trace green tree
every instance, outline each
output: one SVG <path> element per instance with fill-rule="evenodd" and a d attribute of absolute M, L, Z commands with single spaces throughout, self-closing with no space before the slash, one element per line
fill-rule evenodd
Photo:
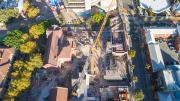
<path fill-rule="evenodd" d="M 8 31 L 7 34 L 8 35 L 4 38 L 3 42 L 6 46 L 10 46 L 18 49 L 20 46 L 20 45 L 24 43 L 24 42 L 21 38 L 22 32 L 18 30 L 14 30 L 12 31 Z"/>
<path fill-rule="evenodd" d="M 152 8 L 150 6 L 147 10 L 148 15 L 151 16 L 155 16 L 155 13 L 152 12 Z"/>
<path fill-rule="evenodd" d="M 139 89 L 135 90 L 135 100 L 138 101 L 142 101 L 144 99 L 144 95 L 142 91 L 143 90 L 137 90 Z"/>
<path fill-rule="evenodd" d="M 12 88 L 16 88 L 13 90 L 16 90 L 20 92 L 21 91 L 27 89 L 30 85 L 30 80 L 25 78 L 21 78 L 19 79 L 15 79 L 11 81 L 10 85 Z"/>
<path fill-rule="evenodd" d="M 31 78 L 32 74 L 32 72 L 27 70 L 24 70 L 23 72 L 22 70 L 21 77 L 29 79 L 27 78 Z M 28 68 L 28 67 L 27 66 L 27 68 Z"/>
<path fill-rule="evenodd" d="M 134 70 L 135 66 L 136 65 L 131 64 L 130 67 L 131 70 Z"/>
<path fill-rule="evenodd" d="M 18 95 L 20 93 L 18 91 L 13 88 L 9 88 L 7 93 L 7 97 L 12 99 Z M 12 101 L 8 99 L 7 99 L 7 101 Z"/>
<path fill-rule="evenodd" d="M 99 13 L 95 13 L 90 16 L 87 20 L 86 22 L 86 26 L 90 29 L 91 29 L 92 25 L 100 25 L 100 24 L 102 21 L 104 17 L 104 15 L 103 14 L 98 12 Z"/>
<path fill-rule="evenodd" d="M 21 45 L 20 47 L 20 51 L 24 53 L 28 53 L 27 54 L 32 52 L 36 47 L 36 43 L 32 41 L 28 41 L 27 43 Z"/>
<path fill-rule="evenodd" d="M 19 72 L 21 71 L 15 70 L 17 71 L 13 71 L 11 74 L 11 79 L 17 79 L 18 78 L 20 73 Z"/>
<path fill-rule="evenodd" d="M 138 77 L 137 76 L 133 76 L 133 80 L 132 81 L 133 83 L 137 83 L 138 81 Z"/>
<path fill-rule="evenodd" d="M 128 51 L 129 56 L 132 58 L 134 58 L 136 55 L 136 51 L 135 50 L 132 50 Z"/>
<path fill-rule="evenodd" d="M 29 34 L 26 33 L 21 36 L 21 37 L 24 42 L 29 40 L 30 39 Z"/>
<path fill-rule="evenodd" d="M 36 7 L 33 6 L 27 9 L 27 14 L 28 18 L 36 18 L 34 17 L 38 16 L 39 12 L 40 14 L 40 9 Z"/>
<path fill-rule="evenodd" d="M 32 26 L 31 27 L 29 30 L 30 35 L 35 39 L 38 39 L 40 35 L 43 35 L 41 34 L 45 33 L 45 29 L 42 23 L 38 24 L 36 24 Z"/>
<path fill-rule="evenodd" d="M 34 54 L 30 57 L 29 61 L 26 61 L 26 63 L 25 67 L 28 71 L 32 71 L 36 68 L 41 68 L 43 66 L 43 62 L 42 57 L 40 54 Z"/>
<path fill-rule="evenodd" d="M 150 64 L 146 64 L 145 68 L 148 70 L 150 70 L 151 66 Z"/>
<path fill-rule="evenodd" d="M 6 23 L 10 18 L 14 18 L 18 17 L 19 14 L 18 9 L 0 9 L 0 22 Z"/>
<path fill-rule="evenodd" d="M 23 4 L 23 10 L 26 11 L 30 6 L 30 5 L 29 1 L 25 1 Z"/>
<path fill-rule="evenodd" d="M 16 60 L 13 64 L 13 68 L 16 70 L 20 70 L 24 65 L 24 62 L 21 60 Z"/>
<path fill-rule="evenodd" d="M 100 24 L 102 21 L 104 17 L 105 16 L 101 13 L 97 13 L 93 14 L 90 18 L 93 22 L 93 23 Z"/>
<path fill-rule="evenodd" d="M 30 65 L 31 63 L 34 67 L 38 68 L 41 68 L 43 66 L 43 62 L 42 57 L 40 54 L 33 54 L 30 58 L 29 63 L 30 61 Z"/>

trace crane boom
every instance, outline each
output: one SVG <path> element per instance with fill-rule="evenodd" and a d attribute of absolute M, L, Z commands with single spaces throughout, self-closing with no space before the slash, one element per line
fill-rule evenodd
<path fill-rule="evenodd" d="M 95 62 L 94 64 L 95 60 L 94 53 L 96 47 L 100 41 L 103 31 L 105 27 L 105 26 L 110 14 L 110 12 L 107 12 L 103 21 L 102 26 L 101 24 L 100 30 L 96 39 L 91 48 L 90 53 L 91 51 L 90 65 L 90 74 L 94 74 L 95 72 L 95 67 L 94 69 L 95 65 Z M 98 72 L 97 70 L 96 72 Z"/>

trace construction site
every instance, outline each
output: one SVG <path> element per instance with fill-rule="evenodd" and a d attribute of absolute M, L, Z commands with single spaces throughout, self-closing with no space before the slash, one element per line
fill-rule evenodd
<path fill-rule="evenodd" d="M 91 31 L 83 29 L 79 30 L 75 30 L 64 27 L 53 26 L 46 30 L 46 35 L 48 39 L 47 47 L 46 54 L 45 63 L 43 67 L 47 70 L 43 74 L 41 70 L 38 76 L 38 73 L 33 86 L 32 91 L 31 99 L 35 98 L 39 100 L 48 97 L 49 93 L 45 93 L 53 87 L 64 87 L 68 88 L 68 99 L 71 101 L 130 101 L 129 87 L 130 85 L 131 79 L 129 67 L 130 58 L 128 54 L 129 43 L 127 27 L 125 21 L 119 13 L 118 10 L 115 10 L 106 12 L 104 18 L 100 27 L 99 26 L 99 31 Z M 38 88 L 45 88 L 43 89 L 36 89 Z M 47 81 L 43 81 L 44 78 Z M 109 22 L 109 24 L 106 23 Z"/>
<path fill-rule="evenodd" d="M 128 65 L 129 60 L 128 51 L 128 42 L 127 31 L 125 27 L 126 26 L 121 17 L 116 11 L 112 11 L 114 12 L 112 13 L 107 12 L 103 22 L 100 28 L 99 32 L 94 31 L 88 32 L 90 31 L 84 31 L 80 33 L 82 34 L 75 34 L 78 35 L 76 38 L 77 43 L 76 47 L 78 51 L 77 53 L 82 53 L 78 55 L 75 56 L 82 60 L 81 61 L 82 66 L 79 67 L 82 69 L 75 69 L 72 73 L 73 75 L 71 79 L 72 87 L 72 94 L 71 101 L 81 101 L 79 100 L 86 101 L 129 101 L 129 93 L 130 77 Z M 106 23 L 108 19 L 110 22 L 110 24 L 107 28 Z M 110 33 L 109 37 L 107 39 L 107 33 Z"/>

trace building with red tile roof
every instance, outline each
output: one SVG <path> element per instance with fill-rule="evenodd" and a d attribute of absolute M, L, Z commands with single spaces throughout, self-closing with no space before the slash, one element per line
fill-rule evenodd
<path fill-rule="evenodd" d="M 0 85 L 1 83 L 0 90 L 0 97 L 2 93 L 3 95 L 4 91 L 3 88 L 2 88 L 5 82 L 5 79 L 9 70 L 10 65 L 11 67 L 10 62 L 11 60 L 15 51 L 14 48 L 9 48 L 1 46 L 0 47 Z"/>
<path fill-rule="evenodd" d="M 68 88 L 58 87 L 54 88 L 53 88 L 50 93 L 50 100 L 48 101 L 68 101 Z"/>
<path fill-rule="evenodd" d="M 46 34 L 48 39 L 47 42 L 47 47 L 45 53 L 45 65 L 42 67 L 46 68 L 53 67 L 58 68 L 56 67 L 61 67 L 61 64 L 65 62 L 71 61 L 72 53 L 73 44 L 73 40 L 69 40 L 72 38 L 67 37 L 63 32 L 62 28 L 57 26 L 54 26 L 46 30 Z"/>

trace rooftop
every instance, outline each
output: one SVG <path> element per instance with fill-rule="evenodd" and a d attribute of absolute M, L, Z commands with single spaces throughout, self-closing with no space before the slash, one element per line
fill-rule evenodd
<path fill-rule="evenodd" d="M 151 60 L 152 65 L 154 73 L 156 71 L 163 70 L 165 66 L 164 67 L 164 63 L 161 52 L 159 45 L 160 44 L 155 43 L 152 43 L 148 44 L 150 54 Z"/>
<path fill-rule="evenodd" d="M 172 44 L 172 46 L 167 42 L 162 42 L 160 43 L 159 43 L 161 51 L 162 56 L 163 58 L 163 62 L 164 60 L 165 65 L 180 64 L 180 60 L 178 59 L 178 55 L 175 51 L 174 49 L 174 51 L 171 49 L 169 49 L 174 47 Z"/>
<path fill-rule="evenodd" d="M 171 7 L 168 0 L 140 0 L 140 7 L 145 8 L 143 9 L 152 8 L 152 11 L 155 13 L 160 13 L 165 11 Z"/>
<path fill-rule="evenodd" d="M 14 49 L 13 48 L 9 48 L 1 47 L 0 45 L 0 82 L 1 84 L 4 78 L 5 76 L 6 78 L 6 75 L 9 69 L 10 65 L 9 63 L 11 58 L 12 58 L 12 56 L 14 53 Z"/>
<path fill-rule="evenodd" d="M 80 7 L 84 7 L 85 9 L 85 0 L 62 0 L 66 8 L 67 7 L 73 8 Z"/>
<path fill-rule="evenodd" d="M 67 36 L 63 34 L 62 28 L 61 28 L 57 26 L 54 26 L 52 27 L 48 29 L 47 28 L 46 34 L 48 39 L 47 43 L 47 47 L 45 53 L 45 64 L 44 66 L 45 68 L 50 67 L 60 67 L 61 65 L 61 63 L 63 63 L 67 61 L 70 61 L 71 59 L 72 54 L 71 50 L 72 52 L 72 47 L 73 47 L 70 41 Z"/>
<path fill-rule="evenodd" d="M 51 91 L 50 96 L 50 101 L 68 101 L 68 88 L 59 87 L 55 87 L 57 88 L 53 88 Z"/>
<path fill-rule="evenodd" d="M 153 69 L 154 72 L 161 70 L 163 70 L 167 64 L 171 63 L 179 63 L 178 57 L 178 53 L 176 51 L 175 46 L 176 46 L 175 42 L 175 38 L 179 36 L 178 26 L 177 28 L 171 27 L 151 27 L 149 28 L 145 28 L 146 44 L 147 42 L 149 50 L 151 61 L 151 62 Z"/>
<path fill-rule="evenodd" d="M 118 100 L 123 101 L 128 101 L 129 99 L 129 90 L 127 86 L 109 86 L 105 88 L 100 88 L 101 98 L 102 101 L 108 101 L 110 99 L 114 101 L 120 101 Z"/>
<path fill-rule="evenodd" d="M 171 65 L 167 67 L 167 70 L 163 70 L 162 72 L 164 81 L 165 91 L 161 92 L 158 92 L 158 95 L 159 101 L 179 101 L 180 99 L 180 65 Z"/>

